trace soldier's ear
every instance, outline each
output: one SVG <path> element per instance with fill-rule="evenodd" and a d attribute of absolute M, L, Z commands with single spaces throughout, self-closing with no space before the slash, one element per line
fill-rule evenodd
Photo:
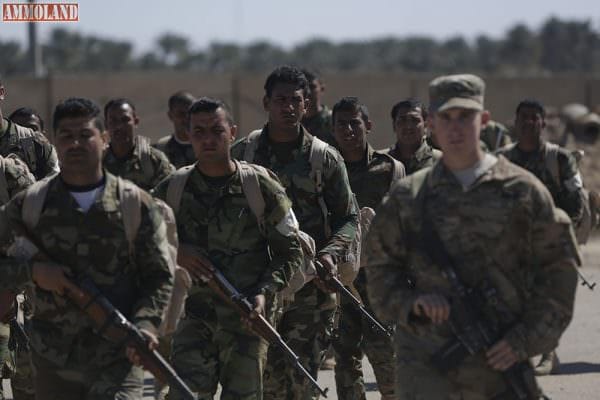
<path fill-rule="evenodd" d="M 488 110 L 483 110 L 481 116 L 481 123 L 482 127 L 485 127 L 487 125 L 491 118 L 491 114 L 490 113 Z"/>
<path fill-rule="evenodd" d="M 262 100 L 263 104 L 263 109 L 268 112 L 268 108 L 269 98 L 267 95 L 265 95 Z"/>
<path fill-rule="evenodd" d="M 233 125 L 232 127 L 231 125 L 231 129 L 230 133 L 232 141 L 236 139 L 238 129 L 237 125 Z"/>
<path fill-rule="evenodd" d="M 139 125 L 140 120 L 138 116 L 136 115 L 138 114 L 134 114 L 134 125 L 137 126 Z"/>
<path fill-rule="evenodd" d="M 372 122 L 369 118 L 366 122 L 365 120 L 366 133 L 368 134 L 371 133 L 372 127 Z"/>
<path fill-rule="evenodd" d="M 4 100 L 5 96 L 5 90 L 4 86 L 0 84 L 0 100 Z"/>

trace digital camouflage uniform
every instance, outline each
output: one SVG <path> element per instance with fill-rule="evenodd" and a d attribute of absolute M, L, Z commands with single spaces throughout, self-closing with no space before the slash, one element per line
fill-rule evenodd
<path fill-rule="evenodd" d="M 480 136 L 480 140 L 485 143 L 486 147 L 488 151 L 493 152 L 512 143 L 509 131 L 504 125 L 498 122 L 490 120 L 481 130 Z"/>
<path fill-rule="evenodd" d="M 65 267 L 74 280 L 89 277 L 115 306 L 138 327 L 156 332 L 172 288 L 172 275 L 170 271 L 165 223 L 159 210 L 149 195 L 142 193 L 141 221 L 131 254 L 123 225 L 116 177 L 106 172 L 105 187 L 87 213 L 83 212 L 58 176 L 51 179 L 43 209 L 35 230 L 27 235 L 40 247 L 41 252 Z M 125 355 L 125 349 L 106 340 L 94 333 L 94 323 L 79 309 L 64 298 L 33 285 L 31 274 L 32 263 L 6 258 L 0 258 L 0 289 L 34 287 L 32 301 L 35 312 L 31 319 L 30 342 L 33 363 L 36 371 L 35 383 L 37 399 L 138 399 L 142 397 L 143 369 L 131 365 Z M 25 232 L 21 211 L 24 195 L 22 191 L 9 203 L 0 217 L 6 220 L 11 232 Z"/>
<path fill-rule="evenodd" d="M 332 111 L 327 106 L 323 105 L 321 109 L 314 115 L 310 117 L 306 116 L 303 119 L 301 123 L 311 135 L 315 136 L 332 146 L 336 147 L 337 144 L 333 135 L 332 116 Z"/>
<path fill-rule="evenodd" d="M 393 343 L 390 338 L 375 331 L 364 320 L 349 301 L 342 300 L 338 331 L 338 338 L 334 340 L 335 357 L 336 361 L 335 372 L 337 395 L 339 399 L 350 400 L 366 400 L 362 367 L 363 351 L 367 356 L 369 361 L 373 368 L 380 393 L 383 400 L 390 400 L 395 399 L 394 394 L 395 364 Z M 370 145 L 366 148 L 365 159 L 357 162 L 345 162 L 350 185 L 360 207 L 369 207 L 375 210 L 387 192 L 392 182 L 394 165 L 391 156 L 374 151 Z M 365 270 L 361 268 L 354 282 L 354 286 L 366 307 L 370 309 L 366 291 L 366 283 Z"/>
<path fill-rule="evenodd" d="M 415 172 L 426 167 L 432 166 L 434 162 L 441 158 L 442 153 L 439 149 L 434 149 L 427 141 L 425 137 L 424 137 L 420 146 L 409 160 L 402 160 L 400 156 L 400 152 L 398 148 L 398 144 L 388 149 L 386 152 L 397 160 L 402 162 L 405 168 L 406 174 L 410 175 Z"/>
<path fill-rule="evenodd" d="M 251 209 L 242 188 L 239 171 L 228 177 L 216 180 L 206 177 L 195 167 L 187 181 L 176 216 L 180 244 L 193 246 L 205 254 L 232 284 L 241 292 L 249 296 L 264 294 L 268 301 L 269 314 L 273 314 L 275 294 L 285 286 L 291 274 L 299 268 L 302 261 L 302 253 L 297 235 L 297 225 L 291 212 L 291 203 L 276 178 L 265 169 L 254 167 L 265 203 L 265 230 L 262 234 L 257 220 Z M 197 283 L 192 287 L 185 306 L 185 316 L 180 322 L 173 341 L 172 361 L 181 376 L 202 399 L 212 399 L 220 382 L 222 388 L 221 399 L 242 400 L 262 399 L 264 367 L 267 353 L 267 342 L 249 332 L 242 326 L 239 314 L 206 285 Z M 166 200 L 169 177 L 154 190 L 157 196 Z M 171 393 L 169 399 L 183 398 Z"/>
<path fill-rule="evenodd" d="M 563 211 L 554 207 L 551 196 L 543 185 L 529 173 L 501 157 L 466 190 L 441 161 L 401 181 L 384 200 L 371 226 L 367 251 L 368 292 L 372 307 L 381 319 L 396 319 L 397 386 L 399 399 L 426 399 L 477 400 L 490 399 L 507 389 L 501 373 L 488 368 L 483 351 L 467 358 L 444 376 L 434 368 L 429 358 L 453 337 L 448 322 L 433 326 L 427 319 L 415 317 L 412 311 L 413 302 L 420 294 L 435 292 L 445 296 L 451 304 L 456 293 L 438 267 L 421 248 L 423 220 L 429 220 L 455 264 L 459 279 L 468 287 L 476 288 L 486 281 L 495 288 L 499 299 L 515 317 L 515 322 L 504 321 L 495 307 L 482 305 L 486 314 L 495 323 L 512 325 L 503 336 L 522 360 L 554 348 L 572 317 L 577 276 L 574 268 L 580 259 L 569 219 Z M 427 185 L 423 195 L 418 195 L 421 185 Z"/>
<path fill-rule="evenodd" d="M 5 378 L 11 378 L 14 398 L 18 400 L 22 398 L 26 394 L 32 394 L 30 390 L 22 383 L 27 383 L 27 378 L 31 378 L 31 369 L 28 364 L 28 354 L 21 351 L 17 354 L 18 359 L 12 361 L 9 356 L 8 345 L 10 331 L 9 324 L 0 322 L 0 377 Z M 23 190 L 29 186 L 35 181 L 34 177 L 30 174 L 26 164 L 15 156 L 10 156 L 2 160 L 4 167 L 4 175 L 6 183 L 6 187 L 0 189 L 10 198 L 14 197 L 17 193 Z M 15 371 L 13 363 L 17 363 L 18 367 L 17 371 L 19 375 L 18 378 L 20 385 L 15 385 L 15 376 L 10 373 Z M 0 387 L 0 399 L 4 398 Z M 0 196 L 0 206 L 4 203 L 1 199 L 4 196 Z M 14 317 L 13 313 L 10 318 Z"/>
<path fill-rule="evenodd" d="M 145 190 L 149 190 L 153 188 L 162 180 L 175 170 L 164 153 L 148 145 L 147 138 L 137 136 L 135 140 L 135 144 L 131 154 L 123 159 L 116 158 L 110 146 L 106 151 L 103 161 L 103 165 L 109 172 L 122 178 L 130 180 L 138 186 Z"/>
<path fill-rule="evenodd" d="M 276 174 L 285 188 L 302 231 L 314 238 L 318 254 L 331 254 L 335 261 L 345 254 L 356 233 L 358 220 L 356 206 L 349 184 L 345 166 L 340 154 L 333 148 L 328 148 L 324 162 L 323 182 L 323 196 L 329 212 L 329 224 L 333 235 L 327 239 L 325 235 L 325 222 L 319 205 L 315 182 L 310 175 L 311 167 L 309 156 L 313 137 L 301 126 L 298 138 L 295 142 L 285 143 L 273 143 L 268 137 L 268 125 L 260 136 L 254 162 L 270 169 Z M 318 368 L 325 351 L 329 345 L 335 306 L 335 296 L 323 292 L 311 281 L 295 294 L 294 301 L 285 307 L 285 311 L 277 327 L 283 338 L 299 356 L 301 362 L 313 376 L 317 376 Z M 293 369 L 288 360 L 280 353 L 272 349 L 269 353 L 265 376 L 265 399 L 305 399 L 316 398 L 317 394 L 302 375 Z M 232 154 L 234 158 L 243 159 L 246 142 L 244 137 L 232 146 Z"/>
<path fill-rule="evenodd" d="M 557 182 L 553 177 L 546 161 L 546 142 L 542 142 L 538 150 L 531 152 L 525 152 L 519 149 L 515 143 L 501 149 L 496 153 L 504 155 L 507 159 L 534 174 L 538 179 L 542 181 L 551 194 L 557 207 L 565 211 L 569 216 L 574 226 L 576 226 L 581 222 L 585 201 L 583 193 L 583 187 L 580 173 L 579 173 L 576 160 L 569 150 L 563 148 L 559 148 L 557 156 L 558 168 L 559 176 L 561 181 Z"/>
<path fill-rule="evenodd" d="M 191 143 L 182 143 L 177 140 L 173 134 L 162 138 L 152 146 L 165 154 L 172 165 L 177 169 L 187 165 L 193 164 L 197 161 Z"/>
<path fill-rule="evenodd" d="M 10 154 L 15 154 L 26 163 L 29 169 L 36 179 L 41 179 L 46 176 L 56 173 L 59 169 L 57 156 L 54 147 L 48 141 L 44 135 L 27 128 L 24 134 L 26 138 L 21 137 L 17 132 L 16 124 L 5 118 L 0 121 L 0 155 L 5 157 Z"/>

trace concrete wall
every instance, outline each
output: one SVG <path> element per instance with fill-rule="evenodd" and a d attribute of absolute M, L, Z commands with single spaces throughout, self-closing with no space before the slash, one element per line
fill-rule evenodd
<path fill-rule="evenodd" d="M 51 124 L 50 117 L 54 106 L 61 99 L 72 96 L 90 97 L 102 106 L 112 97 L 128 97 L 135 103 L 141 120 L 140 133 L 155 139 L 170 133 L 170 124 L 166 116 L 167 99 L 175 91 L 185 89 L 197 95 L 206 95 L 221 98 L 231 105 L 243 134 L 262 125 L 265 119 L 262 103 L 264 75 L 246 75 L 236 79 L 229 74 L 212 75 L 184 72 L 163 72 L 159 73 L 131 73 L 123 74 L 52 76 L 43 79 L 17 78 L 4 79 L 7 95 L 2 107 L 5 116 L 19 106 L 29 106 L 37 109 L 46 120 L 47 125 Z M 342 96 L 358 96 L 369 108 L 374 124 L 374 133 L 371 137 L 372 142 L 378 149 L 393 142 L 389 112 L 395 102 L 406 97 L 416 97 L 427 100 L 427 85 L 433 76 L 419 76 L 409 77 L 396 73 L 374 73 L 370 74 L 339 74 L 324 76 L 326 84 L 325 101 L 329 106 Z M 486 78 L 487 85 L 486 104 L 494 119 L 504 122 L 512 118 L 516 104 L 521 98 L 532 97 L 537 98 L 547 105 L 559 106 L 572 102 L 580 102 L 592 107 L 600 104 L 600 80 L 574 76 L 547 78 Z"/>

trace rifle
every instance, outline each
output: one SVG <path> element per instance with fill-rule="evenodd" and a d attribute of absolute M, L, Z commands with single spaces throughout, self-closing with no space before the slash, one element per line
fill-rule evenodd
<path fill-rule="evenodd" d="M 324 281 L 328 286 L 343 297 L 350 301 L 352 305 L 361 315 L 366 320 L 367 320 L 372 330 L 391 338 L 393 334 L 390 329 L 385 327 L 377 318 L 370 313 L 362 302 L 335 276 L 329 273 L 320 261 L 314 261 L 315 267 L 320 279 Z"/>
<path fill-rule="evenodd" d="M 80 297 L 68 290 L 65 295 L 84 312 L 89 316 L 94 323 L 98 334 L 111 342 L 135 348 L 144 368 L 151 372 L 156 379 L 169 385 L 172 390 L 176 390 L 186 398 L 190 400 L 198 400 L 197 396 L 178 375 L 171 365 L 155 350 L 149 350 L 149 339 L 118 310 L 99 290 L 91 279 L 85 277 L 76 283 L 84 297 Z"/>
<path fill-rule="evenodd" d="M 439 236 L 433 229 L 432 222 L 425 217 L 423 223 L 422 253 L 429 256 L 432 261 L 441 268 L 444 275 L 451 285 L 452 289 L 458 296 L 453 299 L 450 317 L 448 322 L 455 337 L 449 341 L 431 357 L 431 362 L 440 372 L 445 373 L 462 363 L 466 357 L 487 350 L 502 338 L 506 330 L 497 325 L 486 320 L 484 313 L 479 307 L 483 304 L 494 305 L 504 320 L 514 321 L 514 318 L 498 297 L 495 289 L 486 279 L 479 291 L 466 287 L 457 276 L 455 265 L 446 250 Z M 528 361 L 520 361 L 501 373 L 508 387 L 508 393 L 499 394 L 498 399 L 511 398 L 521 400 L 536 400 L 540 398 L 541 392 L 535 380 L 533 368 Z"/>
<path fill-rule="evenodd" d="M 309 381 L 314 388 L 318 390 L 321 395 L 327 397 L 328 388 L 322 389 L 317 382 L 300 362 L 299 358 L 289 346 L 285 342 L 280 335 L 266 319 L 263 315 L 258 315 L 258 318 L 251 320 L 251 328 L 255 332 L 270 344 L 279 348 L 293 364 L 295 368 L 301 372 Z M 254 307 L 247 297 L 238 291 L 216 267 L 213 272 L 213 278 L 206 283 L 215 293 L 225 301 L 233 306 L 238 313 L 243 317 L 248 318 L 253 311 Z"/>

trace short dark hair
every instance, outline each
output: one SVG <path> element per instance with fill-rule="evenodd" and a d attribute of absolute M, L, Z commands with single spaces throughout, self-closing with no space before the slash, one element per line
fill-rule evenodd
<path fill-rule="evenodd" d="M 357 97 L 343 97 L 333 106 L 332 113 L 332 123 L 335 123 L 335 116 L 337 112 L 341 111 L 345 111 L 360 112 L 361 117 L 365 123 L 369 120 L 369 112 L 366 106 L 360 102 Z"/>
<path fill-rule="evenodd" d="M 544 107 L 541 102 L 535 99 L 525 99 L 521 101 L 520 101 L 516 108 L 515 115 L 517 115 L 522 108 L 532 108 L 536 110 L 541 116 L 543 118 L 547 117 L 546 116 L 546 112 Z"/>
<path fill-rule="evenodd" d="M 195 97 L 189 92 L 185 91 L 178 91 L 169 97 L 168 102 L 168 107 L 171 111 L 175 106 L 180 105 L 184 105 L 182 106 L 188 107 L 195 101 Z"/>
<path fill-rule="evenodd" d="M 296 90 L 301 89 L 303 92 L 304 96 L 307 96 L 309 90 L 308 85 L 308 81 L 304 73 L 297 67 L 288 65 L 284 65 L 278 67 L 270 73 L 265 82 L 264 87 L 265 93 L 267 97 L 271 96 L 275 85 L 281 83 L 295 85 Z"/>
<path fill-rule="evenodd" d="M 91 100 L 84 98 L 68 98 L 58 104 L 55 108 L 53 115 L 53 129 L 56 130 L 59 122 L 63 119 L 69 118 L 87 117 L 85 118 L 93 119 L 94 125 L 100 132 L 104 131 L 104 125 L 100 108 Z"/>
<path fill-rule="evenodd" d="M 320 74 L 319 72 L 313 69 L 303 68 L 301 70 L 304 75 L 309 83 L 315 80 L 320 81 L 321 81 Z"/>
<path fill-rule="evenodd" d="M 39 119 L 40 123 L 40 128 L 43 132 L 44 128 L 44 121 L 39 113 L 35 110 L 31 108 L 25 107 L 20 107 L 12 112 L 9 116 L 8 119 L 12 121 L 16 118 L 22 117 L 26 118 L 32 115 L 36 116 Z"/>
<path fill-rule="evenodd" d="M 226 103 L 221 100 L 208 97 L 201 97 L 193 102 L 189 108 L 187 114 L 187 122 L 188 128 L 191 121 L 191 115 L 196 113 L 205 112 L 216 112 L 220 108 L 224 110 L 227 121 L 231 127 L 235 124 L 232 113 Z"/>
<path fill-rule="evenodd" d="M 428 113 L 427 108 L 420 100 L 412 98 L 408 98 L 398 102 L 392 107 L 390 114 L 393 122 L 396 118 L 400 110 L 405 108 L 411 110 L 419 108 L 420 109 L 423 120 L 427 120 Z"/>
<path fill-rule="evenodd" d="M 135 106 L 132 101 L 126 98 L 116 98 L 110 100 L 105 104 L 104 109 L 104 117 L 106 118 L 108 112 L 111 108 L 116 107 L 120 107 L 124 105 L 129 105 L 135 114 L 136 110 Z"/>

